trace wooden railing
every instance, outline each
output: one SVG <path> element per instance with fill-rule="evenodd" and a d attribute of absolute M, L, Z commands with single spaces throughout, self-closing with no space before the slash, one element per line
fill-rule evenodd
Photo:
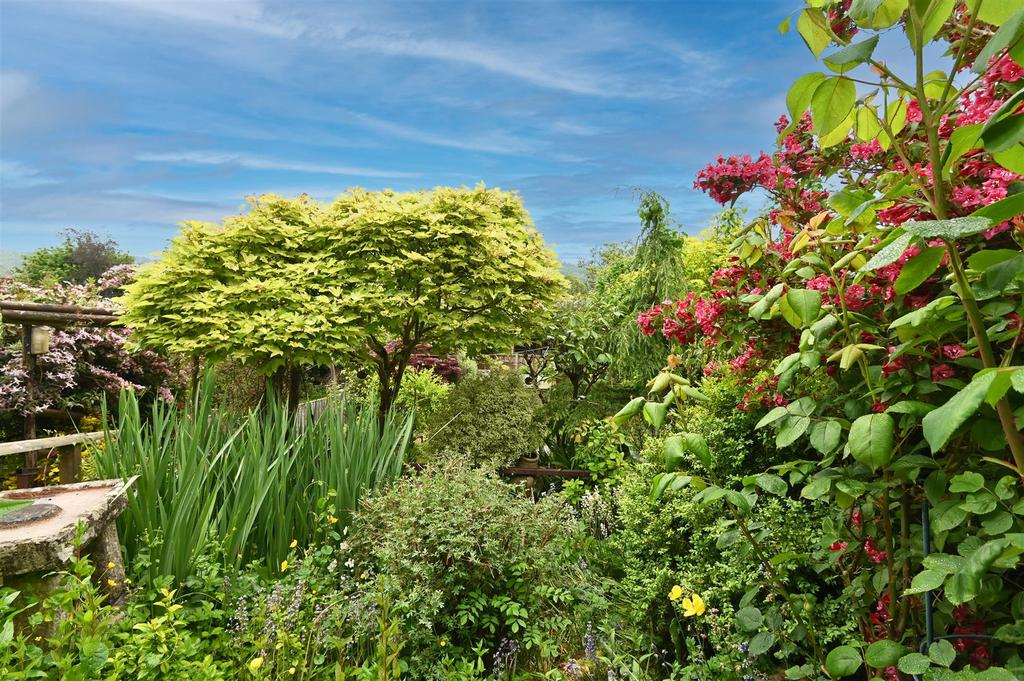
<path fill-rule="evenodd" d="M 76 482 L 81 473 L 81 454 L 83 445 L 104 440 L 105 432 L 89 432 L 53 437 L 7 442 L 0 442 L 0 458 L 10 456 L 23 455 L 25 466 L 17 475 L 17 487 L 32 487 L 38 480 L 40 471 L 36 466 L 40 453 L 45 457 L 56 450 L 59 456 L 59 483 L 64 484 Z"/>

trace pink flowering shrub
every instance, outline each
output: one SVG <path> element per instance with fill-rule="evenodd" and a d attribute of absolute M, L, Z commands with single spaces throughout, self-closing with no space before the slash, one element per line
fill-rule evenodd
<path fill-rule="evenodd" d="M 0 337 L 0 410 L 22 413 L 51 409 L 98 412 L 101 397 L 105 395 L 115 403 L 120 389 L 131 388 L 150 398 L 173 401 L 172 386 L 176 385 L 177 371 L 171 362 L 150 351 L 130 352 L 125 347 L 128 331 L 117 326 L 97 327 L 78 325 L 51 331 L 50 351 L 37 357 L 40 379 L 31 398 L 25 388 L 26 375 L 21 352 L 20 326 L 4 325 Z M 131 278 L 131 266 L 116 266 L 103 275 L 95 285 L 59 284 L 46 288 L 31 287 L 9 278 L 0 278 L 0 299 L 88 306 L 111 307 L 108 296 Z"/>
<path fill-rule="evenodd" d="M 775 151 L 722 156 L 698 172 L 694 186 L 723 206 L 751 193 L 767 198 L 765 209 L 732 245 L 730 257 L 712 277 L 708 292 L 663 301 L 636 316 L 642 335 L 660 334 L 674 344 L 670 365 L 651 383 L 654 395 L 633 408 L 653 425 L 670 421 L 660 405 L 699 398 L 689 386 L 719 373 L 746 381 L 749 391 L 735 405 L 760 417 L 756 430 L 771 434 L 793 460 L 767 471 L 749 471 L 741 492 L 714 477 L 714 451 L 690 432 L 667 438 L 664 453 L 670 469 L 655 481 L 655 495 L 695 486 L 695 502 L 725 501 L 727 516 L 742 529 L 761 495 L 822 500 L 834 508 L 819 554 L 768 557 L 757 597 L 746 607 L 767 608 L 807 634 L 787 679 L 862 676 L 898 681 L 926 668 L 1020 667 L 1019 637 L 1006 632 L 1020 624 L 1010 604 L 1024 551 L 1024 519 L 1002 513 L 1024 503 L 1024 49 L 1014 43 L 1024 8 L 1002 27 L 984 23 L 998 14 L 975 15 L 977 4 L 911 3 L 902 17 L 872 17 L 879 3 L 819 2 L 802 10 L 797 30 L 812 48 L 817 40 L 836 45 L 824 58 L 830 68 L 798 79 L 788 96 Z M 878 35 L 848 39 L 874 22 L 905 28 L 915 53 L 926 18 L 949 53 L 942 76 L 923 72 L 903 77 L 872 56 Z M 808 569 L 847 600 L 857 634 L 844 641 L 827 642 L 816 633 L 814 595 L 802 596 L 787 578 L 790 570 Z M 951 659 L 914 658 L 911 651 L 929 650 L 930 634 L 952 637 Z M 930 532 L 931 552 L 949 554 L 958 566 L 938 568 L 938 560 L 925 558 L 921 536 Z M 683 452 L 706 460 L 693 470 L 677 470 Z M 781 606 L 749 606 L 767 590 L 780 599 Z M 760 625 L 757 636 L 775 650 L 777 632 Z M 776 657 L 794 654 L 794 645 L 778 644 Z M 936 609 L 926 627 L 923 598 Z M 946 12 L 944 23 L 920 13 Z M 955 639 L 957 633 L 992 637 Z"/>

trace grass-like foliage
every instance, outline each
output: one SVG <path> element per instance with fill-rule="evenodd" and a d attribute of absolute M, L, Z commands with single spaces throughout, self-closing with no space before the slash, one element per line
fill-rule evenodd
<path fill-rule="evenodd" d="M 379 434 L 375 407 L 333 400 L 321 416 L 306 427 L 297 426 L 297 417 L 276 399 L 270 399 L 259 409 L 237 414 L 214 409 L 214 384 L 209 375 L 185 410 L 157 401 L 145 415 L 135 394 L 125 391 L 120 398 L 116 437 L 109 432 L 103 446 L 95 455 L 98 473 L 105 478 L 137 477 L 119 527 L 129 559 L 147 549 L 150 576 L 169 575 L 181 580 L 191 575 L 197 559 L 211 543 L 220 544 L 229 567 L 235 568 L 253 559 L 274 567 L 285 558 L 294 539 L 304 545 L 327 530 L 314 521 L 318 499 L 331 497 L 334 509 L 327 522 L 345 522 L 364 492 L 396 478 L 401 471 L 412 428 L 412 418 L 390 414 Z"/>

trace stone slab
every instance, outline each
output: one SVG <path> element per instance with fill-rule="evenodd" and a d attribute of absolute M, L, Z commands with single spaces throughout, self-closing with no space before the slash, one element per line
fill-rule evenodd
<path fill-rule="evenodd" d="M 135 482 L 133 478 L 127 481 L 105 480 L 22 490 L 0 491 L 0 498 L 15 499 L 29 499 L 38 504 L 51 504 L 60 508 L 58 512 L 43 519 L 10 527 L 0 527 L 0 575 L 10 576 L 55 569 L 67 562 L 73 554 L 76 531 L 79 522 L 84 523 L 84 533 L 81 538 L 82 545 L 89 544 L 106 530 L 127 505 L 126 490 Z"/>

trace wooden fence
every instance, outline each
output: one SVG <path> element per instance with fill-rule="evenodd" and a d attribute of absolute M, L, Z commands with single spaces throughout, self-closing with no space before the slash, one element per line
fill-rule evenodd
<path fill-rule="evenodd" d="M 83 445 L 104 440 L 105 436 L 104 432 L 91 432 L 52 437 L 0 443 L 0 457 L 24 455 L 24 467 L 16 475 L 18 488 L 32 487 L 37 483 L 41 472 L 37 465 L 40 458 L 48 458 L 55 450 L 59 457 L 59 483 L 64 484 L 76 482 L 81 474 L 81 455 Z"/>

